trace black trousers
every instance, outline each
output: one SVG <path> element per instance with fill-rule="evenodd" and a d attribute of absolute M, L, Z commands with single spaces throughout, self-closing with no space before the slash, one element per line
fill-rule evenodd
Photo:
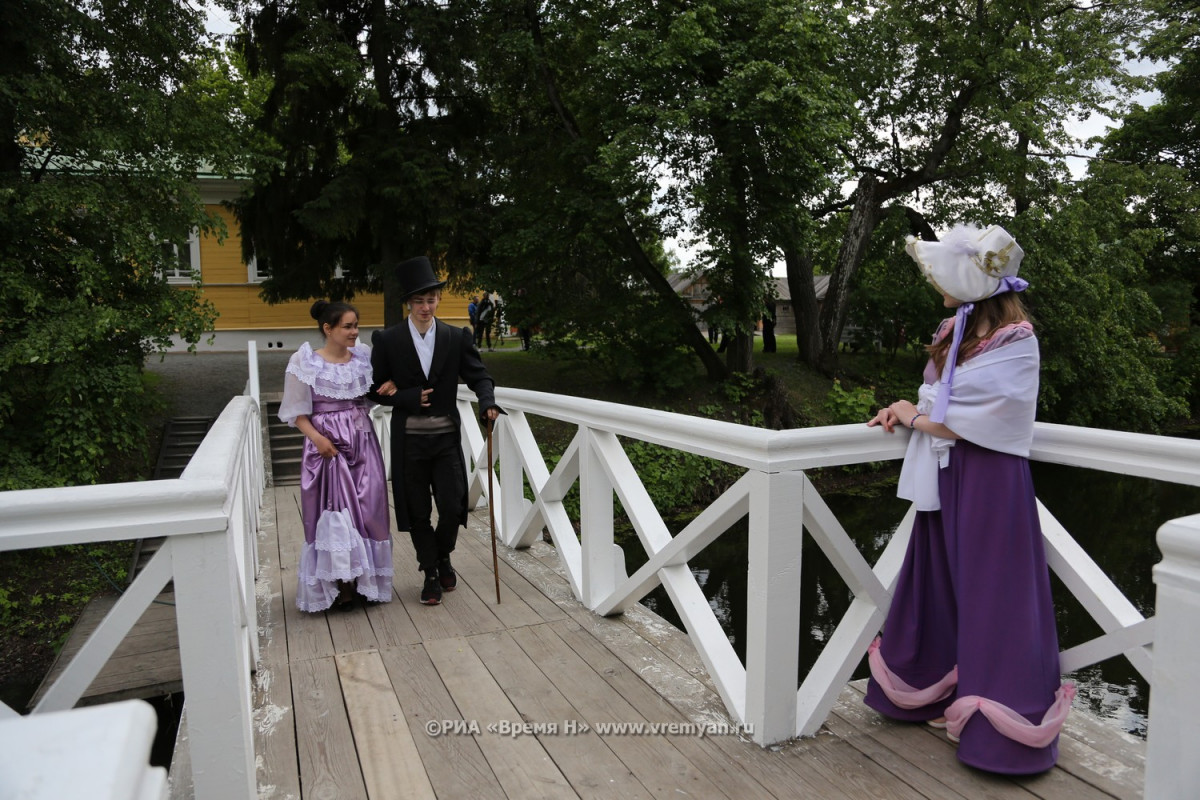
<path fill-rule="evenodd" d="M 405 439 L 404 494 L 410 525 L 410 536 L 421 570 L 433 569 L 455 549 L 461 511 L 466 501 L 466 483 L 459 438 L 456 432 L 434 434 L 407 434 Z M 436 529 L 431 522 L 431 514 L 435 504 L 439 515 Z"/>

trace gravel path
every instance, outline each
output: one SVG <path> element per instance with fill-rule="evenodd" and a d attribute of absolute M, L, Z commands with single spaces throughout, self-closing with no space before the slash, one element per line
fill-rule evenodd
<path fill-rule="evenodd" d="M 231 399 L 243 393 L 248 379 L 248 358 L 246 353 L 173 353 L 160 356 L 154 355 L 147 360 L 146 371 L 162 376 L 162 391 L 172 405 L 166 416 L 218 416 Z M 280 351 L 258 352 L 260 392 L 265 394 L 282 392 L 284 371 L 291 353 Z"/>

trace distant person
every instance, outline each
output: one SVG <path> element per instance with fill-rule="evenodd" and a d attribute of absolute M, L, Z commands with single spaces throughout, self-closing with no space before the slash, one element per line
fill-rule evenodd
<path fill-rule="evenodd" d="M 506 325 L 505 321 L 506 305 L 498 294 L 493 295 L 493 314 L 491 327 L 495 334 L 495 347 L 503 347 L 505 340 L 505 329 Z M 493 347 L 489 346 L 489 351 L 493 351 Z"/>
<path fill-rule="evenodd" d="M 476 309 L 476 320 L 474 328 L 474 341 L 476 348 L 482 348 L 486 336 L 486 342 L 489 352 L 492 348 L 491 333 L 491 327 L 495 311 L 495 306 L 490 293 L 485 291 Z"/>
<path fill-rule="evenodd" d="M 513 295 L 513 302 L 506 304 L 506 310 L 511 311 L 521 344 L 521 351 L 529 351 L 531 344 L 531 310 L 528 295 L 524 287 L 516 289 Z"/>
<path fill-rule="evenodd" d="M 765 301 L 765 310 L 762 320 L 763 342 L 763 353 L 775 353 L 777 346 L 775 333 L 776 321 L 776 302 L 772 297 L 768 296 Z"/>
<path fill-rule="evenodd" d="M 435 317 L 444 284 L 434 274 L 429 259 L 420 257 L 403 262 L 397 267 L 402 299 L 409 307 L 408 319 L 385 330 L 376 338 L 372 361 L 376 385 L 396 387 L 391 395 L 380 397 L 378 401 L 393 408 L 390 443 L 393 497 L 398 529 L 409 531 L 419 568 L 425 576 L 419 602 L 431 606 L 441 603 L 444 592 L 454 591 L 458 580 L 451 562 L 459 527 L 467 523 L 467 475 L 460 442 L 461 421 L 457 407 L 458 383 L 465 382 L 478 397 L 481 419 L 495 421 L 502 412 L 494 399 L 494 382 L 482 362 L 469 329 L 452 327 Z M 438 519 L 436 529 L 430 519 L 435 505 Z"/>
<path fill-rule="evenodd" d="M 305 434 L 301 474 L 301 510 L 305 539 L 298 570 L 297 607 L 306 612 L 353 608 L 357 595 L 371 602 L 389 602 L 392 597 L 392 549 L 383 456 L 368 413 L 370 405 L 366 396 L 372 385 L 371 350 L 366 344 L 358 343 L 359 322 L 357 310 L 345 303 L 319 300 L 310 309 L 326 342 L 316 351 L 306 342 L 289 358 L 278 418 Z M 395 386 L 389 382 L 377 388 L 380 397 L 395 394 Z"/>
<path fill-rule="evenodd" d="M 479 299 L 478 296 L 472 296 L 467 308 L 470 323 L 472 331 L 474 331 L 477 321 L 478 303 Z"/>
<path fill-rule="evenodd" d="M 881 637 L 869 649 L 870 678 L 865 703 L 887 716 L 947 729 L 964 764 L 1002 774 L 1032 774 L 1050 769 L 1057 760 L 1057 740 L 1075 689 L 1060 682 L 1059 651 L 1049 576 L 1029 463 L 1039 380 L 1039 345 L 1019 294 L 1028 284 L 1016 276 L 1024 251 L 1001 227 L 955 226 L 940 243 L 909 240 L 906 250 L 956 315 L 942 323 L 934 337 L 916 404 L 904 399 L 882 409 L 868 424 L 892 433 L 898 425 L 911 431 L 897 495 L 914 503 L 917 517 Z"/>

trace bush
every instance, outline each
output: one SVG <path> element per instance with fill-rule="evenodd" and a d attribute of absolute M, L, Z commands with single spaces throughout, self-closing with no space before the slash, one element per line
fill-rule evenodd
<path fill-rule="evenodd" d="M 873 388 L 860 387 L 850 390 L 843 388 L 840 380 L 835 379 L 832 387 L 826 397 L 825 408 L 832 416 L 836 423 L 847 424 L 866 421 L 870 418 L 877 404 Z"/>

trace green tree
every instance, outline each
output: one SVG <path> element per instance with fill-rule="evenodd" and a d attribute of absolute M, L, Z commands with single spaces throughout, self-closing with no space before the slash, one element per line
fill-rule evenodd
<path fill-rule="evenodd" d="M 834 81 L 831 65 L 837 62 L 841 11 L 785 0 L 726 0 L 696 3 L 615 2 L 540 4 L 517 2 L 493 4 L 482 39 L 492 45 L 479 51 L 481 88 L 497 111 L 489 152 L 495 156 L 495 195 L 501 198 L 490 263 L 495 279 L 532 293 L 539 284 L 548 287 L 541 318 L 548 323 L 579 310 L 558 302 L 559 281 L 534 275 L 565 271 L 564 279 L 602 286 L 603 306 L 650 303 L 656 314 L 625 332 L 626 337 L 666 335 L 696 355 L 714 378 L 726 372 L 665 276 L 661 241 L 684 230 L 704 243 L 701 270 L 721 302 L 719 323 L 738 334 L 727 367 L 741 372 L 750 369 L 751 330 L 761 314 L 767 268 L 777 258 L 776 231 L 801 231 L 808 220 L 795 207 L 796 192 L 821 193 L 837 136 L 844 129 L 850 98 Z M 600 258 L 591 264 L 578 261 L 581 253 Z"/>
<path fill-rule="evenodd" d="M 394 299 L 392 265 L 407 257 L 425 253 L 453 277 L 469 274 L 487 226 L 479 221 L 490 203 L 479 191 L 482 168 L 473 145 L 478 116 L 487 114 L 468 94 L 458 94 L 468 72 L 473 11 L 466 4 L 369 2 L 355 5 L 324 0 L 304 0 L 291 4 L 227 2 L 244 29 L 237 39 L 250 76 L 266 85 L 265 99 L 252 111 L 257 140 L 253 163 L 253 186 L 236 205 L 246 257 L 257 257 L 271 273 L 262 290 L 267 301 L 318 297 L 349 298 L 361 290 L 384 291 L 388 325 L 402 319 L 402 309 Z"/>
<path fill-rule="evenodd" d="M 1035 318 L 1042 355 L 1040 418 L 1047 421 L 1138 431 L 1156 431 L 1182 417 L 1187 410 L 1180 387 L 1169 379 L 1172 365 L 1155 335 L 1161 326 L 1162 315 L 1147 289 L 1147 259 L 1161 243 L 1161 231 L 1142 225 L 1135 207 L 1137 196 L 1145 190 L 1145 181 L 1126 169 L 1101 165 L 1079 186 L 1064 193 L 1061 204 L 1050 213 L 1034 208 L 1016 220 L 1012 231 L 1027 253 L 1021 272 L 1031 283 L 1026 299 Z"/>
<path fill-rule="evenodd" d="M 912 233 L 932 237 L 932 224 L 967 219 L 983 222 L 1001 221 L 1025 212 L 1032 204 L 1054 196 L 1054 184 L 1064 176 L 1063 157 L 1075 145 L 1064 126 L 1071 116 L 1101 109 L 1112 84 L 1119 90 L 1132 83 L 1121 67 L 1134 32 L 1140 29 L 1138 7 L 1121 4 L 1072 5 L 1038 0 L 1024 3 L 951 0 L 886 0 L 856 14 L 843 79 L 857 90 L 859 109 L 853 134 L 844 145 L 848 170 L 837 183 L 855 186 L 851 194 L 808 206 L 814 217 L 841 219 L 840 245 L 831 269 L 830 286 L 817 318 L 810 274 L 811 257 L 783 241 L 798 322 L 801 359 L 832 369 L 840 334 L 848 314 L 848 291 L 884 211 L 892 206 L 907 212 Z"/>
<path fill-rule="evenodd" d="M 145 412 L 152 400 L 141 379 L 146 355 L 169 345 L 174 334 L 194 343 L 212 323 L 212 312 L 191 289 L 168 286 L 165 272 L 182 268 L 177 251 L 192 231 L 212 231 L 193 181 L 205 156 L 221 151 L 226 121 L 205 93 L 190 89 L 192 79 L 209 70 L 213 53 L 205 49 L 198 14 L 185 5 L 165 0 L 93 0 L 68 3 L 34 0 L 0 6 L 0 489 L 86 483 L 112 477 L 112 468 L 146 448 Z"/>
<path fill-rule="evenodd" d="M 1143 55 L 1166 62 L 1167 67 L 1154 78 L 1160 97 L 1150 108 L 1134 107 L 1104 140 L 1100 153 L 1102 159 L 1093 170 L 1097 180 L 1118 181 L 1135 189 L 1128 200 L 1134 223 L 1142 231 L 1153 232 L 1155 242 L 1145 257 L 1147 291 L 1163 315 L 1156 336 L 1171 357 L 1168 379 L 1179 393 L 1189 398 L 1192 415 L 1200 414 L 1200 215 L 1200 4 L 1175 0 L 1158 0 L 1150 4 L 1157 22 Z"/>

